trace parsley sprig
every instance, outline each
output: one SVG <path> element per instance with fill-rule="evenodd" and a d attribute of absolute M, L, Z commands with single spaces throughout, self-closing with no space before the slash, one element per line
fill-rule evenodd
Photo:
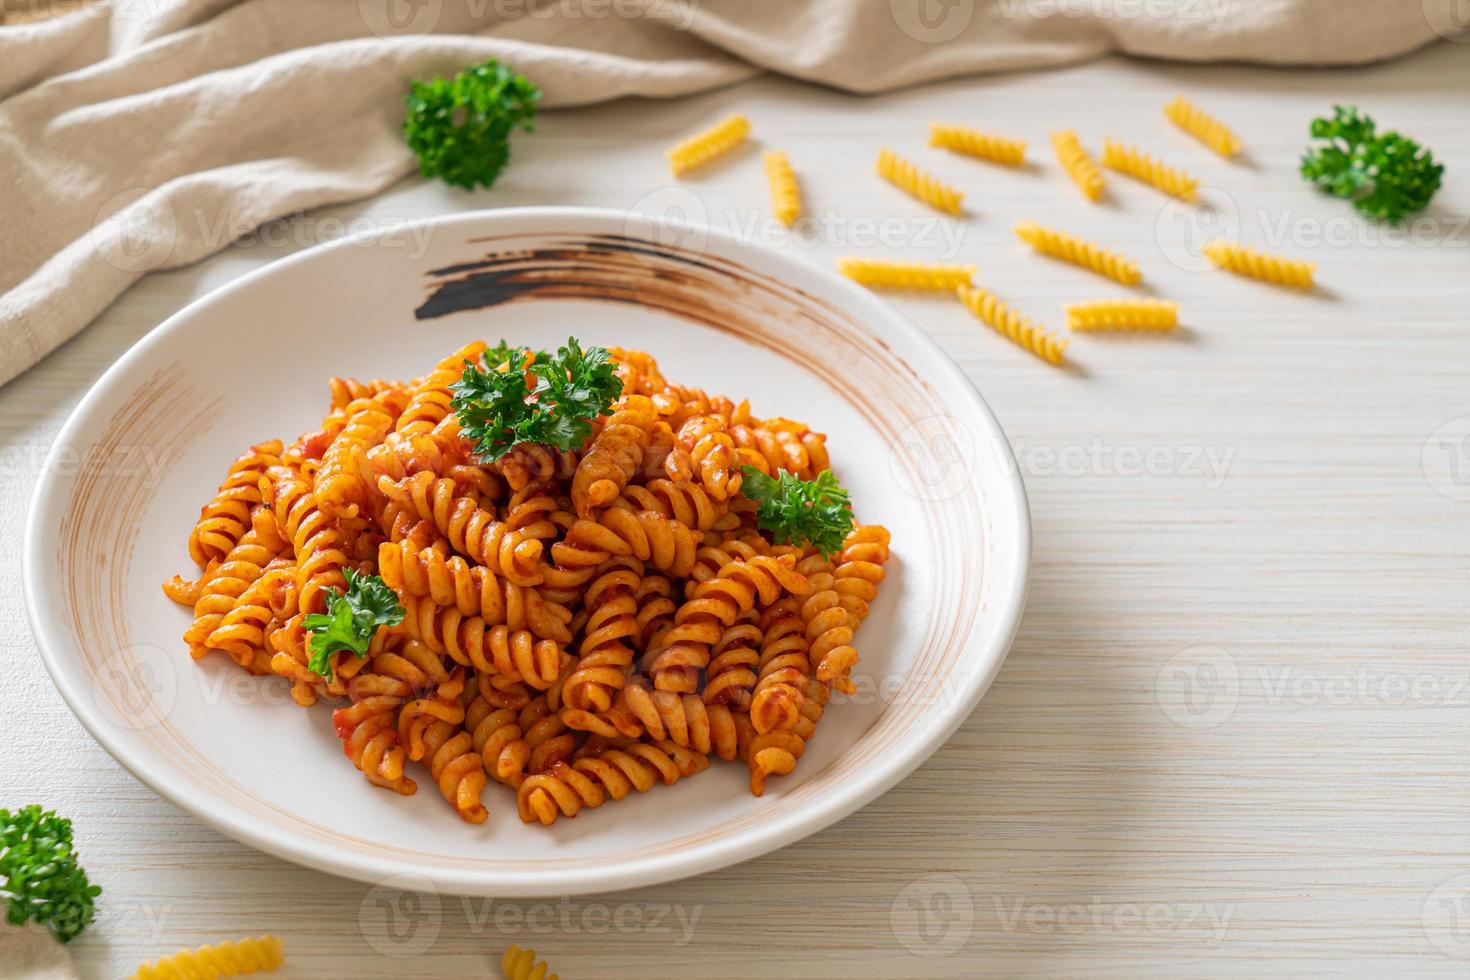
<path fill-rule="evenodd" d="M 327 599 L 327 613 L 309 613 L 302 624 L 310 634 L 308 669 L 329 680 L 334 676 L 330 655 L 340 651 L 350 651 L 359 657 L 365 656 L 377 628 L 382 625 L 396 625 L 402 622 L 405 613 L 396 593 L 378 576 L 362 575 L 349 568 L 346 573 L 347 591 L 333 591 Z"/>
<path fill-rule="evenodd" d="M 583 349 L 574 337 L 553 354 L 507 345 L 504 341 L 483 355 L 481 366 L 467 363 L 460 380 L 451 386 L 454 394 L 451 404 L 460 422 L 462 435 L 474 443 L 477 455 L 488 462 L 502 458 L 515 444 L 528 443 L 559 449 L 577 448 L 589 437 L 592 419 L 611 413 L 611 405 L 621 393 L 623 385 L 609 352 L 600 346 Z"/>
<path fill-rule="evenodd" d="M 80 866 L 73 841 L 71 821 L 34 804 L 15 811 L 0 808 L 0 900 L 8 900 L 7 919 L 12 925 L 22 925 L 28 918 L 46 926 L 64 944 L 82 931 L 95 917 L 94 900 L 102 890 L 89 882 L 86 873 Z"/>
<path fill-rule="evenodd" d="M 407 112 L 403 127 L 408 146 L 418 156 L 420 172 L 425 177 L 439 177 L 447 183 L 469 189 L 493 185 L 510 158 L 509 137 L 516 128 L 530 132 L 541 90 L 519 75 L 492 59 L 459 72 L 451 80 L 439 76 L 429 81 L 414 81 L 406 98 Z"/>
<path fill-rule="evenodd" d="M 813 480 L 803 480 L 788 471 L 780 471 L 775 479 L 750 466 L 744 466 L 741 492 L 758 503 L 756 515 L 758 525 L 772 533 L 776 543 L 812 544 L 826 557 L 842 549 L 843 540 L 853 530 L 853 514 L 847 493 L 830 470 L 821 471 Z"/>
<path fill-rule="evenodd" d="M 1408 213 L 1425 207 L 1439 187 L 1444 167 L 1434 161 L 1432 153 L 1415 141 L 1394 131 L 1379 133 L 1374 121 L 1355 107 L 1337 105 L 1332 118 L 1315 118 L 1311 124 L 1311 136 L 1322 142 L 1308 148 L 1301 161 L 1301 176 L 1334 195 L 1349 199 L 1360 213 L 1380 220 L 1399 221 Z"/>

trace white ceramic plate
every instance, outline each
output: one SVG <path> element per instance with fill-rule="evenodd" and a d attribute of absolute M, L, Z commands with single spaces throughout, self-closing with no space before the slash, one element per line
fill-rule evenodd
<path fill-rule="evenodd" d="M 891 787 L 937 748 L 974 708 L 1002 664 L 1022 611 L 1029 563 L 1029 520 L 1021 483 L 1002 431 L 970 383 L 930 341 L 878 299 L 830 272 L 714 232 L 611 212 L 537 208 L 475 213 L 334 243 L 274 263 L 189 306 L 146 336 L 104 375 L 65 425 L 35 494 L 24 546 L 25 589 L 31 621 L 46 668 L 81 721 L 117 759 L 156 791 L 225 833 L 291 861 L 367 881 L 395 880 L 461 894 L 568 895 L 644 885 L 725 866 L 795 841 L 850 813 Z M 836 697 L 795 774 L 772 781 L 762 799 L 750 796 L 743 765 L 717 763 L 705 774 L 544 827 L 521 824 L 510 791 L 492 782 L 485 795 L 491 818 L 480 827 L 462 824 L 426 777 L 410 799 L 372 788 L 344 759 L 325 707 L 297 709 L 279 679 L 250 679 L 222 658 L 191 662 L 179 638 L 190 616 L 159 591 L 164 578 L 189 569 L 186 534 L 231 460 L 253 441 L 292 437 L 320 421 L 328 376 L 411 377 L 471 338 L 553 346 L 572 333 L 588 343 L 645 349 L 657 356 L 668 378 L 750 400 L 757 414 L 796 417 L 827 433 L 835 469 L 853 497 L 859 518 L 891 528 L 894 558 L 873 613 L 859 635 L 858 696 Z"/>

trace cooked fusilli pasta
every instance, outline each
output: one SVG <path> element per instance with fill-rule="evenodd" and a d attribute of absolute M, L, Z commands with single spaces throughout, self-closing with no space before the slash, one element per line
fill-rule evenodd
<path fill-rule="evenodd" d="M 467 823 L 489 819 L 486 792 L 492 782 L 513 789 L 520 818 L 541 825 L 696 774 L 716 761 L 748 766 L 752 793 L 795 768 L 834 689 L 850 691 L 857 654 L 851 638 L 874 600 L 888 554 L 888 533 L 874 525 L 859 526 L 826 558 L 810 546 L 778 545 L 757 520 L 757 499 L 748 493 L 742 467 L 811 481 L 831 467 L 825 435 L 794 419 L 754 416 L 750 403 L 671 384 L 648 354 L 614 349 L 607 369 L 622 385 L 569 449 L 519 442 L 491 460 L 458 402 L 468 364 L 514 378 L 536 366 L 476 341 L 460 348 L 420 378 L 402 382 L 332 379 L 325 418 L 293 442 L 262 442 L 235 461 L 185 544 L 202 573 L 166 582 L 164 592 L 193 611 L 183 637 L 195 659 L 217 651 L 250 674 L 283 676 L 303 708 L 325 700 L 345 757 L 374 787 L 414 795 L 425 777 Z M 865 281 L 951 289 L 967 287 L 972 267 L 872 264 L 849 270 Z M 375 620 L 359 638 L 357 616 Z"/>
<path fill-rule="evenodd" d="M 1008 138 L 970 128 L 933 122 L 931 126 L 930 146 L 937 147 L 1012 167 L 1024 167 L 1026 144 L 1024 140 Z"/>
<path fill-rule="evenodd" d="M 1223 157 L 1229 158 L 1239 153 L 1241 144 L 1237 136 L 1221 122 L 1190 102 L 1182 96 L 1178 96 L 1164 107 L 1165 116 L 1186 132 Z"/>
<path fill-rule="evenodd" d="M 962 214 L 963 193 L 933 177 L 913 164 L 885 148 L 880 151 L 876 166 L 878 175 L 918 200 L 940 211 L 954 215 Z"/>
<path fill-rule="evenodd" d="M 1150 185 L 1170 195 L 1189 201 L 1196 200 L 1199 183 L 1197 179 L 1134 148 L 1111 139 L 1105 139 L 1102 162 L 1106 166 Z"/>
<path fill-rule="evenodd" d="M 1202 251 L 1214 264 L 1236 274 L 1294 288 L 1308 290 L 1314 287 L 1315 262 L 1291 259 L 1272 255 L 1217 238 L 1206 245 Z"/>
<path fill-rule="evenodd" d="M 746 139 L 750 130 L 750 123 L 744 115 L 734 114 L 711 127 L 680 142 L 666 152 L 673 174 L 677 177 L 706 164 L 732 151 Z"/>
<path fill-rule="evenodd" d="M 1039 252 L 1082 267 L 1125 285 L 1134 285 L 1142 280 L 1137 262 L 1091 242 L 1061 231 L 1040 226 L 1033 222 L 1021 222 L 1014 227 L 1015 234 Z"/>

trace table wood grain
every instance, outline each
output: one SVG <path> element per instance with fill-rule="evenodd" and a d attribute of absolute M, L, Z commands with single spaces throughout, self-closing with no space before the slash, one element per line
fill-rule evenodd
<path fill-rule="evenodd" d="M 96 924 L 70 948 L 84 977 L 114 977 L 177 947 L 269 931 L 286 940 L 289 977 L 467 977 L 491 975 L 507 943 L 536 946 L 564 976 L 1464 976 L 1470 973 L 1470 671 L 1466 639 L 1470 495 L 1470 46 L 1447 42 L 1393 64 L 1332 72 L 1109 61 L 1063 71 L 955 81 L 870 99 L 769 79 L 674 103 L 634 102 L 546 115 L 493 192 L 465 193 L 409 180 L 374 200 L 282 220 L 194 267 L 146 278 L 74 341 L 0 392 L 0 525 L 13 553 L 0 567 L 2 646 L 0 804 L 39 801 L 74 818 L 84 863 L 105 890 Z M 893 300 L 972 376 L 1011 437 L 1029 491 L 1035 528 L 1035 569 L 1021 633 L 993 689 L 952 740 L 897 789 L 813 838 L 715 874 L 637 891 L 553 901 L 418 899 L 298 868 L 223 837 L 144 788 L 85 734 L 43 673 L 25 622 L 16 554 L 32 485 L 60 424 L 91 383 L 128 346 L 187 302 L 284 254 L 353 229 L 465 209 L 526 204 L 678 209 L 823 265 L 849 252 L 967 261 L 1006 299 L 1056 329 L 1064 302 L 1123 293 L 1103 280 L 1030 254 L 1009 229 L 1025 218 L 1095 236 L 1139 257 L 1154 294 L 1180 301 L 1187 328 L 1172 338 L 1077 337 L 1070 350 L 1079 371 L 1055 371 L 1006 343 L 946 298 Z M 1294 174 L 1309 118 L 1349 101 L 1431 146 L 1448 165 L 1446 186 L 1431 209 L 1401 233 L 1362 223 L 1345 203 L 1316 194 Z M 785 148 L 801 176 L 812 223 L 789 236 L 771 222 L 756 148 L 673 187 L 660 154 L 674 139 L 735 108 L 748 114 L 762 146 Z M 1105 134 L 1136 142 L 1200 176 L 1206 204 L 1179 210 L 1149 188 L 1115 177 L 1111 202 L 1090 207 L 1058 172 L 1046 134 L 1066 124 L 1095 148 Z M 1304 296 L 1201 268 L 1196 247 L 1215 230 L 1319 262 L 1320 290 Z M 968 191 L 969 220 L 938 219 L 870 174 L 881 144 L 913 157 Z M 1030 140 L 1033 167 L 1019 174 L 923 147 L 931 118 L 982 125 Z M 1237 127 L 1249 152 L 1227 164 L 1168 126 L 1159 110 L 1180 91 Z"/>

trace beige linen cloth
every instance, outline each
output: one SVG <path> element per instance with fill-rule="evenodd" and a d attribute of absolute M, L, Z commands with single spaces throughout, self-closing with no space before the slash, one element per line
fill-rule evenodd
<path fill-rule="evenodd" d="M 0 383 L 9 380 L 75 334 L 145 272 L 190 264 L 224 245 L 218 228 L 241 233 L 277 216 L 376 193 L 415 169 L 399 133 L 407 82 L 495 56 L 542 86 L 547 109 L 632 95 L 666 97 L 707 90 L 771 71 L 856 92 L 875 92 L 959 75 L 1077 62 L 1113 51 L 1190 61 L 1235 60 L 1287 64 L 1347 64 L 1391 57 L 1453 32 L 1447 0 L 1115 0 L 107 0 L 64 17 L 0 29 Z M 226 220 L 180 220 L 188 214 Z"/>

